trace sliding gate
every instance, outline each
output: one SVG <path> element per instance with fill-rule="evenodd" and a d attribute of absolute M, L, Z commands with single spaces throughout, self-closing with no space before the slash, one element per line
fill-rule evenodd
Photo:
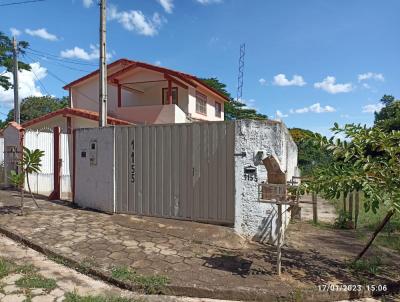
<path fill-rule="evenodd" d="M 116 211 L 120 213 L 131 213 L 139 215 L 161 217 L 233 225 L 234 221 L 234 123 L 218 122 L 220 123 L 202 123 L 125 127 L 119 127 L 115 129 Z"/>

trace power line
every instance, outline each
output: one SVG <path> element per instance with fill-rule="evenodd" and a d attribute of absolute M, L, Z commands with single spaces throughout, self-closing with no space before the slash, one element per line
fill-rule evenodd
<path fill-rule="evenodd" d="M 13 2 L 0 4 L 0 7 L 8 6 L 17 5 L 31 3 L 38 2 L 42 2 L 47 0 L 29 0 L 29 1 Z"/>
<path fill-rule="evenodd" d="M 27 52 L 24 54 L 28 53 L 33 56 L 39 60 L 43 62 L 44 61 L 48 63 L 54 64 L 68 69 L 76 71 L 89 73 L 93 71 L 91 71 L 69 66 L 59 62 L 56 60 L 50 59 L 46 57 L 29 52 Z"/>
<path fill-rule="evenodd" d="M 51 95 L 44 85 L 40 79 L 31 67 L 31 70 L 35 77 L 46 93 L 47 95 Z M 31 58 L 32 63 L 34 62 Z"/>
<path fill-rule="evenodd" d="M 29 50 L 35 53 L 43 56 L 44 54 L 47 58 L 47 56 L 54 58 L 54 60 L 60 60 L 58 61 L 68 62 L 72 64 L 84 65 L 93 66 L 98 66 L 98 65 L 93 63 L 83 62 L 79 60 L 75 60 L 66 58 L 56 55 L 47 52 L 31 49 L 33 48 L 28 47 Z"/>
<path fill-rule="evenodd" d="M 54 73 L 46 67 L 48 74 L 57 80 L 65 85 L 69 83 L 59 77 Z M 90 97 L 84 93 L 83 93 L 76 89 L 76 90 L 73 91 L 80 95 L 84 97 L 88 100 L 94 103 L 98 104 L 98 101 L 94 100 Z M 32 60 L 32 58 L 25 54 L 28 58 Z"/>

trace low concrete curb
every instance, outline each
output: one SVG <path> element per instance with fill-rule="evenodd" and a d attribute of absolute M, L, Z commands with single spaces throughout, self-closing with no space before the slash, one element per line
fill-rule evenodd
<path fill-rule="evenodd" d="M 297 288 L 290 292 L 279 292 L 266 289 L 262 290 L 249 288 L 238 288 L 234 289 L 220 288 L 211 289 L 202 287 L 192 287 L 172 285 L 167 285 L 164 294 L 179 296 L 233 300 L 273 302 L 278 301 L 291 301 L 295 302 L 300 301 L 313 301 L 324 302 L 382 296 L 400 292 L 400 282 L 394 282 L 387 285 L 387 291 L 384 293 L 374 293 L 364 290 L 358 292 L 336 291 L 320 291 L 316 288 L 303 289 Z M 71 258 L 58 253 L 46 247 L 42 246 L 12 230 L 0 225 L 0 233 L 15 241 L 19 242 L 49 257 L 53 257 L 61 260 L 63 264 L 89 276 L 94 277 L 122 289 L 138 292 L 142 292 L 142 288 L 136 285 L 118 280 L 100 270 L 82 265 L 81 263 Z"/>

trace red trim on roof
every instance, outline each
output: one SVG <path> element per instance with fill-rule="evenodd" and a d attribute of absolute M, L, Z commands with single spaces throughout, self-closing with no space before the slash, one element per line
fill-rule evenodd
<path fill-rule="evenodd" d="M 172 76 L 176 77 L 185 82 L 196 88 L 199 84 L 222 98 L 226 101 L 230 101 L 229 98 L 200 80 L 200 79 L 195 76 L 166 68 L 142 62 L 134 61 L 126 59 L 120 59 L 108 65 L 108 69 L 121 63 L 128 66 L 112 74 L 108 78 L 108 80 L 112 80 L 116 77 L 128 71 L 132 68 L 140 67 L 162 73 L 168 74 Z M 93 76 L 97 75 L 99 71 L 97 70 L 93 72 L 64 86 L 63 88 L 67 89 Z"/>
<path fill-rule="evenodd" d="M 97 112 L 86 110 L 74 108 L 63 108 L 65 109 L 61 109 L 31 120 L 22 124 L 22 127 L 28 127 L 43 121 L 47 120 L 56 116 L 63 115 L 61 116 L 69 115 L 88 119 L 96 121 L 98 121 L 99 115 Z M 123 120 L 110 117 L 108 117 L 107 120 L 108 124 L 113 125 L 133 125 L 133 123 Z"/>
<path fill-rule="evenodd" d="M 94 76 L 98 74 L 99 70 L 98 69 L 94 71 L 72 82 L 64 86 L 63 89 L 67 90 L 71 87 Z M 130 64 L 130 61 L 126 59 L 120 59 L 112 63 L 108 64 L 108 67 L 106 68 L 111 68 L 119 64 L 123 64 L 122 65 L 126 64 Z"/>

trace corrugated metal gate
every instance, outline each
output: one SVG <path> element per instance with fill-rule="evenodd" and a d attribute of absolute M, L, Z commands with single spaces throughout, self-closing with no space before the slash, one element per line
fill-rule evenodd
<path fill-rule="evenodd" d="M 232 225 L 234 220 L 234 123 L 203 123 L 124 127 L 119 127 L 115 129 L 116 212 L 207 222 Z"/>

